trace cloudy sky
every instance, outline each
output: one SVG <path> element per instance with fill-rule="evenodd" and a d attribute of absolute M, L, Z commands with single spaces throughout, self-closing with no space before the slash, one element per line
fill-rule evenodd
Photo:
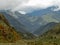
<path fill-rule="evenodd" d="M 57 8 L 53 10 L 56 11 L 60 10 L 60 0 L 0 0 L 0 10 L 4 9 L 8 10 L 6 9 L 11 9 L 11 11 L 20 11 L 22 13 L 26 13 L 34 11 L 34 10 L 45 9 L 52 6 L 58 7 Z"/>

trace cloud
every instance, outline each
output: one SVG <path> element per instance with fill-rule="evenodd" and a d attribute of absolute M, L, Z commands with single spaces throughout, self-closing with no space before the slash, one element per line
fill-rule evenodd
<path fill-rule="evenodd" d="M 19 4 L 16 8 L 12 9 L 15 11 L 17 10 L 20 11 L 31 12 L 35 10 L 44 9 L 48 8 L 49 7 L 53 6 L 58 7 L 51 10 L 56 11 L 60 10 L 60 0 L 28 0 L 27 2 L 23 3 L 22 2 L 20 6 Z"/>
<path fill-rule="evenodd" d="M 0 0 L 0 10 L 5 9 L 12 9 L 24 2 L 27 0 Z"/>
<path fill-rule="evenodd" d="M 45 1 L 47 0 L 29 0 L 25 3 L 21 3 L 23 4 L 19 5 L 15 8 L 12 10 L 18 10 L 30 12 L 31 11 L 38 9 L 43 9 L 49 7 L 53 5 L 52 3 L 54 2 L 50 0 Z M 34 10 L 32 10 L 32 9 L 33 9 Z"/>
<path fill-rule="evenodd" d="M 60 0 L 1 0 L 0 3 L 0 9 L 11 9 L 13 11 L 20 11 L 24 13 L 25 10 L 25 13 L 34 11 L 35 10 L 41 9 L 45 9 L 49 7 L 54 6 L 56 7 L 57 5 L 57 8 L 52 10 L 56 11 L 60 10 Z"/>
<path fill-rule="evenodd" d="M 22 14 L 26 14 L 26 12 L 22 11 L 18 11 Z"/>

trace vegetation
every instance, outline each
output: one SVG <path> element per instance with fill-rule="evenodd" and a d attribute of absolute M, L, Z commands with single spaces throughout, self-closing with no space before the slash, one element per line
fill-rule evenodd
<path fill-rule="evenodd" d="M 3 14 L 0 13 L 0 43 L 13 43 L 17 42 L 18 44 L 18 42 L 24 44 L 24 45 L 28 43 L 29 40 L 29 42 L 34 41 L 35 37 L 32 33 L 30 33 L 26 32 L 25 34 L 20 32 L 17 32 L 15 28 L 11 26 L 10 25 L 6 18 L 5 18 Z M 33 39 L 33 40 L 32 41 L 32 39 Z"/>
<path fill-rule="evenodd" d="M 38 38 L 38 41 L 36 41 L 36 45 L 60 45 L 60 23 L 57 24 L 51 29 L 42 35 Z"/>
<path fill-rule="evenodd" d="M 16 41 L 21 39 L 23 37 L 19 34 L 18 34 L 14 28 L 15 27 L 11 27 L 7 20 L 5 18 L 1 13 L 0 16 L 0 43 L 12 42 L 16 42 Z"/>
<path fill-rule="evenodd" d="M 27 33 L 23 34 L 16 31 L 17 30 L 13 28 L 15 27 L 10 26 L 10 25 L 3 15 L 1 13 L 0 16 L 0 43 L 12 43 L 17 42 L 18 44 L 18 42 L 24 45 L 26 44 L 33 45 L 60 45 L 60 23 L 58 23 L 51 29 L 47 29 L 50 30 L 40 36 L 36 39 L 35 38 L 33 34 L 29 33 Z M 28 41 L 28 39 L 29 39 L 29 40 Z"/>

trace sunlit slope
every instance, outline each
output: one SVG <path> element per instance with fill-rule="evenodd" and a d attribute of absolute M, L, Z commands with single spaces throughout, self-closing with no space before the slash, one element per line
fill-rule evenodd
<path fill-rule="evenodd" d="M 13 26 L 12 28 L 6 19 L 3 15 L 4 14 L 0 14 L 0 42 L 4 43 L 5 42 L 16 42 L 18 40 L 22 39 L 22 37 L 19 32 L 19 35 L 14 28 Z"/>

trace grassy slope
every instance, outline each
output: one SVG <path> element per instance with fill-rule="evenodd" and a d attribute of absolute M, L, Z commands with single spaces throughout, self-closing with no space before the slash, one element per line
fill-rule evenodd
<path fill-rule="evenodd" d="M 20 32 L 18 32 L 13 28 L 15 27 L 11 27 L 9 23 L 5 17 L 4 18 L 3 14 L 0 13 L 0 43 L 14 43 L 14 42 L 25 45 L 25 43 L 26 45 L 28 41 L 31 41 L 29 42 L 34 41 L 35 37 L 33 34 L 27 32 L 25 36 L 23 36 L 25 35 Z M 33 40 L 32 41 L 32 39 L 33 39 Z"/>
<path fill-rule="evenodd" d="M 0 42 L 4 43 L 5 42 L 16 42 L 16 41 L 21 39 L 23 37 L 15 31 L 14 27 L 11 27 L 7 20 L 5 18 L 1 13 L 0 16 Z"/>
<path fill-rule="evenodd" d="M 53 27 L 55 28 L 49 29 L 51 30 L 47 32 L 40 36 L 37 42 L 35 43 L 38 45 L 60 45 L 60 23 L 58 24 L 57 24 Z"/>

